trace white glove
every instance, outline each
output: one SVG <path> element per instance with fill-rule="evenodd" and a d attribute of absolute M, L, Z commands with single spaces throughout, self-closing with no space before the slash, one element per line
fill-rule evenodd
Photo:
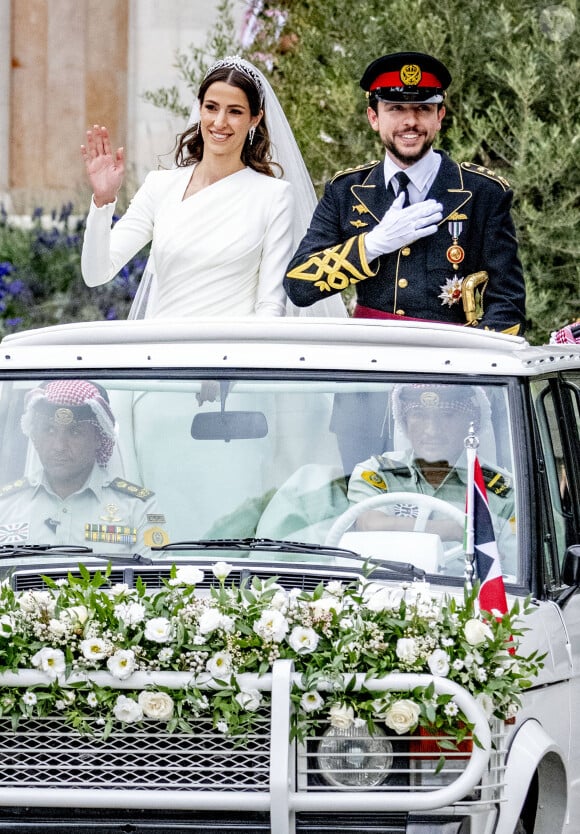
<path fill-rule="evenodd" d="M 431 199 L 402 208 L 405 195 L 400 193 L 386 212 L 377 226 L 366 234 L 364 243 L 368 262 L 381 255 L 393 252 L 421 238 L 431 235 L 437 231 L 437 224 L 442 218 L 442 205 L 435 200 Z"/>

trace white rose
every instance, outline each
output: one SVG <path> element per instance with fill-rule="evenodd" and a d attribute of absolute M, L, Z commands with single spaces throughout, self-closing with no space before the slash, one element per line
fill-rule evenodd
<path fill-rule="evenodd" d="M 107 661 L 107 666 L 111 675 L 118 679 L 123 680 L 129 677 L 133 672 L 135 668 L 135 653 L 131 650 L 117 650 Z"/>
<path fill-rule="evenodd" d="M 384 721 L 387 726 L 398 734 L 402 734 L 411 730 L 417 725 L 420 713 L 420 708 L 415 702 L 408 699 L 400 699 L 392 704 L 387 710 L 384 715 Z"/>
<path fill-rule="evenodd" d="M 67 632 L 67 625 L 59 619 L 53 618 L 49 620 L 48 626 L 48 630 L 51 636 L 55 638 L 59 638 L 64 636 Z"/>
<path fill-rule="evenodd" d="M 221 627 L 222 615 L 220 611 L 216 608 L 210 607 L 204 611 L 199 620 L 199 632 L 204 635 L 209 634 Z"/>
<path fill-rule="evenodd" d="M 343 585 L 341 581 L 336 580 L 334 581 L 330 581 L 326 586 L 326 590 L 328 594 L 335 597 L 341 597 L 344 593 L 344 589 Z"/>
<path fill-rule="evenodd" d="M 66 623 L 69 623 L 73 626 L 81 626 L 85 624 L 89 616 L 89 612 L 85 605 L 78 605 L 63 609 L 60 613 L 59 618 Z"/>
<path fill-rule="evenodd" d="M 404 594 L 403 590 L 399 588 L 393 588 L 371 585 L 365 592 L 365 603 L 367 608 L 374 612 L 393 611 L 398 610 Z"/>
<path fill-rule="evenodd" d="M 315 600 L 310 603 L 310 607 L 312 615 L 315 619 L 325 618 L 332 611 L 338 614 L 342 612 L 343 605 L 342 601 L 333 596 L 324 596 L 319 599 Z"/>
<path fill-rule="evenodd" d="M 138 702 L 124 695 L 119 695 L 116 701 L 113 709 L 113 713 L 116 719 L 124 723 L 133 723 L 142 720 L 143 716 L 143 710 Z"/>
<path fill-rule="evenodd" d="M 288 639 L 291 648 L 299 654 L 306 654 L 315 651 L 319 642 L 319 635 L 311 628 L 296 626 L 293 629 Z"/>
<path fill-rule="evenodd" d="M 223 561 L 219 561 L 213 566 L 212 570 L 214 577 L 220 581 L 224 581 L 229 575 L 233 568 L 232 565 Z"/>
<path fill-rule="evenodd" d="M 493 701 L 489 695 L 484 692 L 480 692 L 475 698 L 476 701 L 482 709 L 485 715 L 488 720 L 492 717 L 495 707 Z"/>
<path fill-rule="evenodd" d="M 254 631 L 266 642 L 281 642 L 286 634 L 289 627 L 288 622 L 282 613 L 274 609 L 268 609 L 262 613 L 259 619 L 253 626 Z"/>
<path fill-rule="evenodd" d="M 53 680 L 65 672 L 65 658 L 64 654 L 61 650 L 45 647 L 36 653 L 31 659 L 33 666 L 42 670 Z"/>
<path fill-rule="evenodd" d="M 28 614 L 48 613 L 52 615 L 56 606 L 56 602 L 50 593 L 46 591 L 26 591 L 18 597 L 18 603 L 21 610 Z"/>
<path fill-rule="evenodd" d="M 202 583 L 204 578 L 204 574 L 202 570 L 192 565 L 183 565 L 176 568 L 176 579 L 180 584 L 191 585 L 197 585 Z"/>
<path fill-rule="evenodd" d="M 93 660 L 99 660 L 105 657 L 108 652 L 108 644 L 101 638 L 94 637 L 85 639 L 80 644 L 81 652 L 86 659 Z"/>
<path fill-rule="evenodd" d="M 417 644 L 414 638 L 400 638 L 397 640 L 396 651 L 396 655 L 402 662 L 410 664 L 414 663 L 417 659 Z"/>
<path fill-rule="evenodd" d="M 354 712 L 352 707 L 341 704 L 335 704 L 330 707 L 329 714 L 330 725 L 338 729 L 348 729 L 354 724 Z"/>
<path fill-rule="evenodd" d="M 323 706 L 324 701 L 318 691 L 310 691 L 303 694 L 300 701 L 300 705 L 303 711 L 307 713 L 312 712 Z"/>
<path fill-rule="evenodd" d="M 145 627 L 145 638 L 153 642 L 162 643 L 170 642 L 172 635 L 172 627 L 170 621 L 164 617 L 159 617 L 148 620 Z"/>
<path fill-rule="evenodd" d="M 435 649 L 427 660 L 430 671 L 434 675 L 445 677 L 448 675 L 450 666 L 449 661 L 449 657 L 447 653 L 441 649 Z"/>
<path fill-rule="evenodd" d="M 253 712 L 259 709 L 262 701 L 262 695 L 257 689 L 242 689 L 235 697 L 235 699 L 242 708 L 248 711 Z"/>
<path fill-rule="evenodd" d="M 229 652 L 218 652 L 208 659 L 206 664 L 206 668 L 213 678 L 216 678 L 222 680 L 230 674 L 232 670 L 232 658 Z"/>
<path fill-rule="evenodd" d="M 270 604 L 273 609 L 278 610 L 284 612 L 288 608 L 289 602 L 289 598 L 287 593 L 283 590 L 278 590 L 273 597 Z"/>
<path fill-rule="evenodd" d="M 475 646 L 479 645 L 492 638 L 493 634 L 489 626 L 484 622 L 480 620 L 472 618 L 465 623 L 464 630 L 465 638 L 470 645 Z"/>
<path fill-rule="evenodd" d="M 172 717 L 174 709 L 174 702 L 170 695 L 164 692 L 147 691 L 143 691 L 139 694 L 138 703 L 145 717 L 167 722 Z"/>
<path fill-rule="evenodd" d="M 114 608 L 115 616 L 127 627 L 135 625 L 143 621 L 145 614 L 145 608 L 141 603 L 135 602 L 126 602 L 118 604 Z"/>

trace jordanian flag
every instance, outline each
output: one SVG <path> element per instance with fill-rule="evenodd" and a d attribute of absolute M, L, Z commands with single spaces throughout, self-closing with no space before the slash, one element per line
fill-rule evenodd
<path fill-rule="evenodd" d="M 474 553 L 476 573 L 480 581 L 479 604 L 481 609 L 490 612 L 499 612 L 500 616 L 508 611 L 507 602 L 499 555 L 487 498 L 485 483 L 479 462 L 474 450 L 469 450 L 472 454 L 468 454 L 468 465 L 471 469 L 472 477 L 468 477 L 466 540 L 466 553 Z"/>

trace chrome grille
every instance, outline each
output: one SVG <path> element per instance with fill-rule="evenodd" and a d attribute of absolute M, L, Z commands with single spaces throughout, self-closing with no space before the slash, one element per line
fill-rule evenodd
<path fill-rule="evenodd" d="M 260 791 L 268 789 L 270 744 L 270 730 L 267 718 L 261 719 L 255 732 L 251 734 L 247 747 L 236 747 L 232 741 L 213 730 L 209 722 L 196 722 L 194 734 L 177 733 L 168 734 L 160 722 L 145 722 L 141 727 L 132 729 L 130 725 L 116 725 L 107 741 L 98 739 L 103 727 L 93 725 L 95 736 L 81 736 L 60 718 L 52 717 L 41 720 L 22 720 L 16 731 L 12 730 L 10 721 L 0 718 L 0 788 L 57 788 L 163 790 L 229 790 Z"/>

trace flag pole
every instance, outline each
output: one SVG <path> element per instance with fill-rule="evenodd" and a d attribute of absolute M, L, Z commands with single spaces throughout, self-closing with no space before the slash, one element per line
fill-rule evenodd
<path fill-rule="evenodd" d="M 464 440 L 464 446 L 466 451 L 467 471 L 467 484 L 465 530 L 464 542 L 465 562 L 464 577 L 467 591 L 471 592 L 473 587 L 475 555 L 474 540 L 474 484 L 475 462 L 479 440 L 475 433 L 474 423 L 470 422 L 468 435 Z"/>

